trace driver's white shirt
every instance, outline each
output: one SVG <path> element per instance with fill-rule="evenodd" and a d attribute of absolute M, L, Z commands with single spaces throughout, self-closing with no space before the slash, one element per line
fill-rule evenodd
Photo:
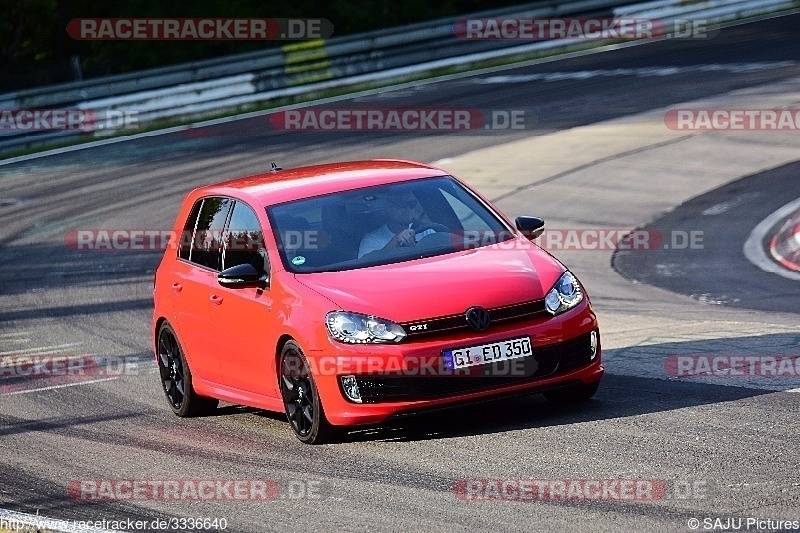
<path fill-rule="evenodd" d="M 373 251 L 382 249 L 397 235 L 389 229 L 388 224 L 383 224 L 382 226 L 368 233 L 363 237 L 359 247 L 358 256 L 360 258 Z M 415 241 L 418 241 L 424 237 L 435 232 L 432 228 L 415 235 Z M 407 227 L 411 228 L 414 223 L 410 223 Z"/>

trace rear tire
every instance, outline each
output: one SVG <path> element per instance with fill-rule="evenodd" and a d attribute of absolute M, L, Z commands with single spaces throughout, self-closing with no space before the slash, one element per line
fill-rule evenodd
<path fill-rule="evenodd" d="M 548 400 L 554 403 L 562 403 L 562 404 L 586 401 L 593 397 L 597 391 L 599 386 L 599 381 L 588 384 L 579 384 L 566 387 L 545 392 L 544 395 Z"/>
<path fill-rule="evenodd" d="M 327 421 L 314 379 L 307 361 L 299 345 L 294 341 L 290 340 L 282 347 L 279 370 L 279 384 L 288 421 L 298 439 L 305 444 L 320 444 L 336 440 L 339 431 Z"/>
<path fill-rule="evenodd" d="M 193 389 L 191 372 L 175 333 L 169 323 L 164 322 L 159 329 L 157 347 L 157 360 L 162 387 L 165 393 L 168 403 L 174 414 L 180 417 L 192 417 L 210 414 L 217 408 L 219 400 L 198 395 Z"/>

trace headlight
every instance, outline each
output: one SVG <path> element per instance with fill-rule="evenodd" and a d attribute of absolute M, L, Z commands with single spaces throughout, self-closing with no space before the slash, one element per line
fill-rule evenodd
<path fill-rule="evenodd" d="M 561 313 L 573 308 L 581 302 L 583 298 L 583 294 L 577 279 L 571 272 L 565 271 L 553 288 L 549 291 L 545 298 L 545 307 L 547 311 L 554 315 Z"/>
<path fill-rule="evenodd" d="M 328 330 L 335 339 L 347 343 L 373 343 L 398 342 L 405 337 L 406 333 L 400 325 L 377 317 L 341 311 L 335 311 L 327 314 L 326 323 Z"/>

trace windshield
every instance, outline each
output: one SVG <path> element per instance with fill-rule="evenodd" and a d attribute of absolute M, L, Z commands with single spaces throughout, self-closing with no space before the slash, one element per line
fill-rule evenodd
<path fill-rule="evenodd" d="M 421 179 L 340 192 L 284 203 L 266 208 L 280 249 L 281 258 L 288 271 L 299 273 L 346 270 L 394 263 L 445 254 L 504 241 L 513 237 L 513 232 L 492 212 L 453 178 L 448 176 Z"/>

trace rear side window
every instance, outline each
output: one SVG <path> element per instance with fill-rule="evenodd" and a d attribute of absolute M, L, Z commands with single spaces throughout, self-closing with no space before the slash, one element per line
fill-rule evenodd
<path fill-rule="evenodd" d="M 225 246 L 222 259 L 222 270 L 238 265 L 248 263 L 254 266 L 259 272 L 264 273 L 268 272 L 267 255 L 265 249 L 263 235 L 259 220 L 254 210 L 241 201 L 236 201 L 234 205 L 225 239 Z"/>
<path fill-rule="evenodd" d="M 202 266 L 216 270 L 220 270 L 222 259 L 222 235 L 231 206 L 233 202 L 228 198 L 212 197 L 203 199 L 195 204 L 188 220 L 186 231 L 191 233 L 192 237 L 189 244 L 188 257 L 184 245 L 180 251 L 180 257 Z M 188 227 L 194 219 L 194 228 Z"/>
<path fill-rule="evenodd" d="M 203 202 L 203 198 L 195 202 L 183 228 L 183 232 L 179 240 L 179 257 L 186 260 L 190 260 L 192 244 L 195 229 L 199 212 Z"/>

